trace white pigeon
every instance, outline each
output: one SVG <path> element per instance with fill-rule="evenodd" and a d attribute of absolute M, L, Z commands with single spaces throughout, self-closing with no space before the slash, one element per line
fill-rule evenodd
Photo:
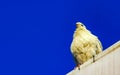
<path fill-rule="evenodd" d="M 93 35 L 89 30 L 87 30 L 84 24 L 80 22 L 77 22 L 76 25 L 76 29 L 73 36 L 73 40 L 71 44 L 71 51 L 75 60 L 76 66 L 76 67 L 80 67 L 79 66 L 87 61 L 93 57 L 93 63 L 95 60 L 94 59 L 95 55 L 100 54 L 98 53 L 102 52 L 102 47 L 101 43 L 98 39 L 97 36 Z"/>

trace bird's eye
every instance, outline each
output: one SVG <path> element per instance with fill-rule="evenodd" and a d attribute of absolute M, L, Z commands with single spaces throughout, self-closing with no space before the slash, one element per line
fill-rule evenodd
<path fill-rule="evenodd" d="M 81 26 L 84 26 L 82 23 Z"/>

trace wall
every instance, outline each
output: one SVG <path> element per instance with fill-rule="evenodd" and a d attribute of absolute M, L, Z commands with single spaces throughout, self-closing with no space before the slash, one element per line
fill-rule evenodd
<path fill-rule="evenodd" d="M 81 64 L 81 68 L 80 66 L 81 70 L 75 69 L 70 72 L 67 74 L 65 75 L 120 75 L 120 41 L 119 41 L 107 49 L 97 56 L 96 57 L 96 62 L 93 63 L 91 58 L 89 61 L 82 65 Z"/>

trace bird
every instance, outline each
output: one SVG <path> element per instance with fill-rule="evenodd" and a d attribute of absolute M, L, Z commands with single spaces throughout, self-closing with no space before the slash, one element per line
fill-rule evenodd
<path fill-rule="evenodd" d="M 76 22 L 76 30 L 74 31 L 73 38 L 70 48 L 72 54 L 76 65 L 76 69 L 78 66 L 79 71 L 80 69 L 80 65 L 84 64 L 86 62 L 90 59 L 93 58 L 93 62 L 95 62 L 95 56 L 102 52 L 102 50 L 103 48 L 101 43 L 97 36 L 96 36 L 90 32 L 82 22 Z"/>

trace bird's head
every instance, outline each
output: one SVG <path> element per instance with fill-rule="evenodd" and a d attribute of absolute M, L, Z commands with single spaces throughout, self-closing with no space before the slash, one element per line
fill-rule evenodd
<path fill-rule="evenodd" d="M 85 29 L 86 29 L 85 25 L 84 24 L 80 22 L 76 22 L 76 28 Z"/>

